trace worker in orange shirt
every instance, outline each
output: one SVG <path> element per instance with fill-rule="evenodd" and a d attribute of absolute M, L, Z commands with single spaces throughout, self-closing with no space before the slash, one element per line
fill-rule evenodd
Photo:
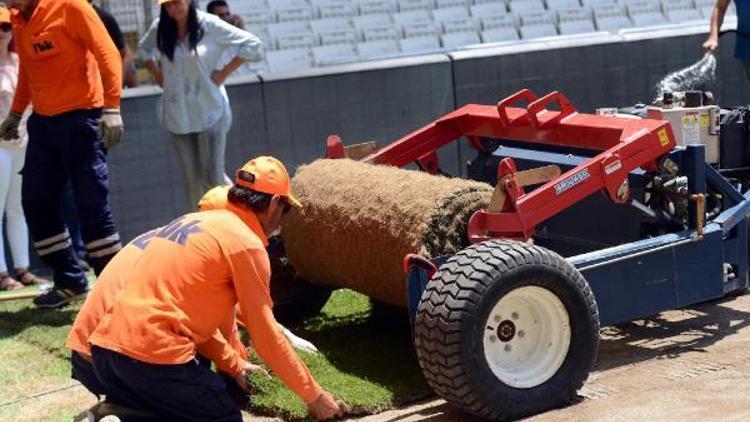
<path fill-rule="evenodd" d="M 331 394 L 321 389 L 283 335 L 273 316 L 269 285 L 270 265 L 266 250 L 267 236 L 277 230 L 283 213 L 301 204 L 291 195 L 291 182 L 283 164 L 271 157 L 259 157 L 250 161 L 237 171 L 234 185 L 229 190 L 227 208 L 188 214 L 173 221 L 157 232 L 145 248 L 140 258 L 126 276 L 126 283 L 115 304 L 104 317 L 89 339 L 96 374 L 112 399 L 127 406 L 148 411 L 164 419 L 195 420 L 241 420 L 239 409 L 230 401 L 217 375 L 196 363 L 196 349 L 213 335 L 228 313 L 238 304 L 255 352 L 282 381 L 307 404 L 312 415 L 320 420 L 341 416 L 343 411 Z"/>
<path fill-rule="evenodd" d="M 109 190 L 106 148 L 118 142 L 123 132 L 123 124 L 120 114 L 122 67 L 120 55 L 92 6 L 85 0 L 8 0 L 20 66 L 18 85 L 10 113 L 0 125 L 0 141 L 16 138 L 22 113 L 31 105 L 34 111 L 27 123 L 29 141 L 23 173 L 22 200 L 24 211 L 37 253 L 54 271 L 54 288 L 33 300 L 38 307 L 54 308 L 85 297 L 88 291 L 88 283 L 71 246 L 70 236 L 61 218 L 61 197 L 64 186 L 70 181 L 73 187 L 87 251 L 87 259 L 98 275 L 122 246 L 109 206 L 108 195 Z"/>
<path fill-rule="evenodd" d="M 89 391 L 98 396 L 107 395 L 106 389 L 96 377 L 92 364 L 89 336 L 95 330 L 101 319 L 116 301 L 117 296 L 124 286 L 127 275 L 136 263 L 147 245 L 162 228 L 157 228 L 141 235 L 125 246 L 109 263 L 97 280 L 94 288 L 79 312 L 68 336 L 66 347 L 71 350 L 72 377 L 81 382 Z M 247 391 L 246 379 L 249 372 L 262 371 L 261 367 L 249 363 L 247 351 L 239 336 L 234 311 L 232 311 L 219 327 L 219 332 L 206 343 L 198 346 L 198 351 L 202 356 L 212 360 L 220 371 L 234 378 L 240 388 Z M 225 208 L 228 187 L 214 188 L 202 198 L 199 204 L 200 211 Z"/>

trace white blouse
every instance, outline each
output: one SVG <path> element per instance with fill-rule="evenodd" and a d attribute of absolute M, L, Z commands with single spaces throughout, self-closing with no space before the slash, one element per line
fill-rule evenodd
<path fill-rule="evenodd" d="M 195 50 L 191 50 L 187 39 L 176 44 L 173 62 L 159 53 L 157 46 L 157 31 L 159 19 L 156 19 L 139 43 L 140 56 L 144 60 L 158 60 L 164 77 L 163 95 L 159 106 L 161 119 L 167 130 L 176 134 L 184 134 L 201 132 L 215 125 L 222 117 L 226 117 L 226 131 L 231 123 L 231 114 L 227 94 L 223 85 L 218 86 L 211 81 L 212 72 L 219 69 L 226 51 L 232 48 L 238 57 L 250 61 L 261 61 L 263 52 L 261 41 L 253 34 L 237 28 L 223 21 L 216 16 L 198 11 L 198 19 L 204 33 Z"/>

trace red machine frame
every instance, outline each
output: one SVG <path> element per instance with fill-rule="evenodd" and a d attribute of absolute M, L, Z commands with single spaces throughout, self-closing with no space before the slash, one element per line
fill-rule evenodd
<path fill-rule="evenodd" d="M 498 169 L 498 186 L 492 200 L 502 197 L 500 204 L 493 204 L 486 210 L 479 210 L 470 219 L 468 230 L 469 240 L 474 243 L 492 238 L 529 239 L 538 224 L 559 213 L 597 191 L 602 191 L 613 201 L 620 203 L 629 201 L 628 173 L 638 168 L 650 171 L 656 170 L 659 158 L 675 147 L 675 139 L 670 125 L 665 120 L 635 119 L 578 113 L 563 94 L 556 91 L 538 99 L 529 89 L 524 89 L 492 106 L 469 104 L 398 140 L 393 143 L 362 158 L 363 162 L 401 167 L 416 162 L 422 170 L 434 174 L 439 172 L 438 149 L 453 141 L 465 136 L 474 148 L 482 149 L 480 138 L 507 139 L 534 144 L 542 144 L 578 148 L 601 152 L 580 165 L 550 180 L 530 192 L 525 192 L 514 163 L 510 158 L 503 159 Z M 327 158 L 350 157 L 337 135 L 328 139 Z M 547 109 L 552 103 L 557 103 L 559 111 Z M 525 101 L 526 107 L 511 107 Z"/>

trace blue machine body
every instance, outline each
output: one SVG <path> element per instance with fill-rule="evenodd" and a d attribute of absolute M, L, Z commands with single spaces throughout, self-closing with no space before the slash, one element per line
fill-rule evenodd
<path fill-rule="evenodd" d="M 678 165 L 680 174 L 688 177 L 688 194 L 705 194 L 709 188 L 723 199 L 722 212 L 705 223 L 702 235 L 698 236 L 695 205 L 691 201 L 688 211 L 688 230 L 645 237 L 640 230 L 644 214 L 631 206 L 614 204 L 601 195 L 594 195 L 537 227 L 534 237 L 535 243 L 558 252 L 580 271 L 591 286 L 598 305 L 601 326 L 622 323 L 664 311 L 716 299 L 748 288 L 748 218 L 750 214 L 750 191 L 742 193 L 715 169 L 704 162 L 704 146 L 693 145 L 672 151 L 669 158 Z M 469 178 L 495 184 L 498 161 L 506 157 L 512 157 L 520 170 L 548 164 L 558 164 L 564 171 L 587 159 L 580 151 L 539 151 L 503 146 L 492 154 L 483 153 L 469 165 Z M 410 265 L 407 277 L 410 313 L 413 317 L 430 275 L 426 265 Z M 641 171 L 630 174 L 631 195 L 635 198 L 642 197 L 650 178 Z M 432 263 L 437 267 L 445 261 L 445 256 Z"/>

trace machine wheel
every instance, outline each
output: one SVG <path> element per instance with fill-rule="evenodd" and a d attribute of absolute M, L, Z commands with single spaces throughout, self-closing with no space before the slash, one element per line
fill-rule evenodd
<path fill-rule="evenodd" d="M 515 419 L 560 406 L 571 401 L 588 376 L 597 355 L 599 340 L 599 313 L 591 289 L 581 274 L 561 256 L 545 248 L 504 240 L 492 240 L 475 245 L 463 250 L 446 262 L 433 277 L 422 296 L 415 322 L 415 347 L 424 375 L 434 391 L 451 404 L 469 413 L 492 420 Z"/>

